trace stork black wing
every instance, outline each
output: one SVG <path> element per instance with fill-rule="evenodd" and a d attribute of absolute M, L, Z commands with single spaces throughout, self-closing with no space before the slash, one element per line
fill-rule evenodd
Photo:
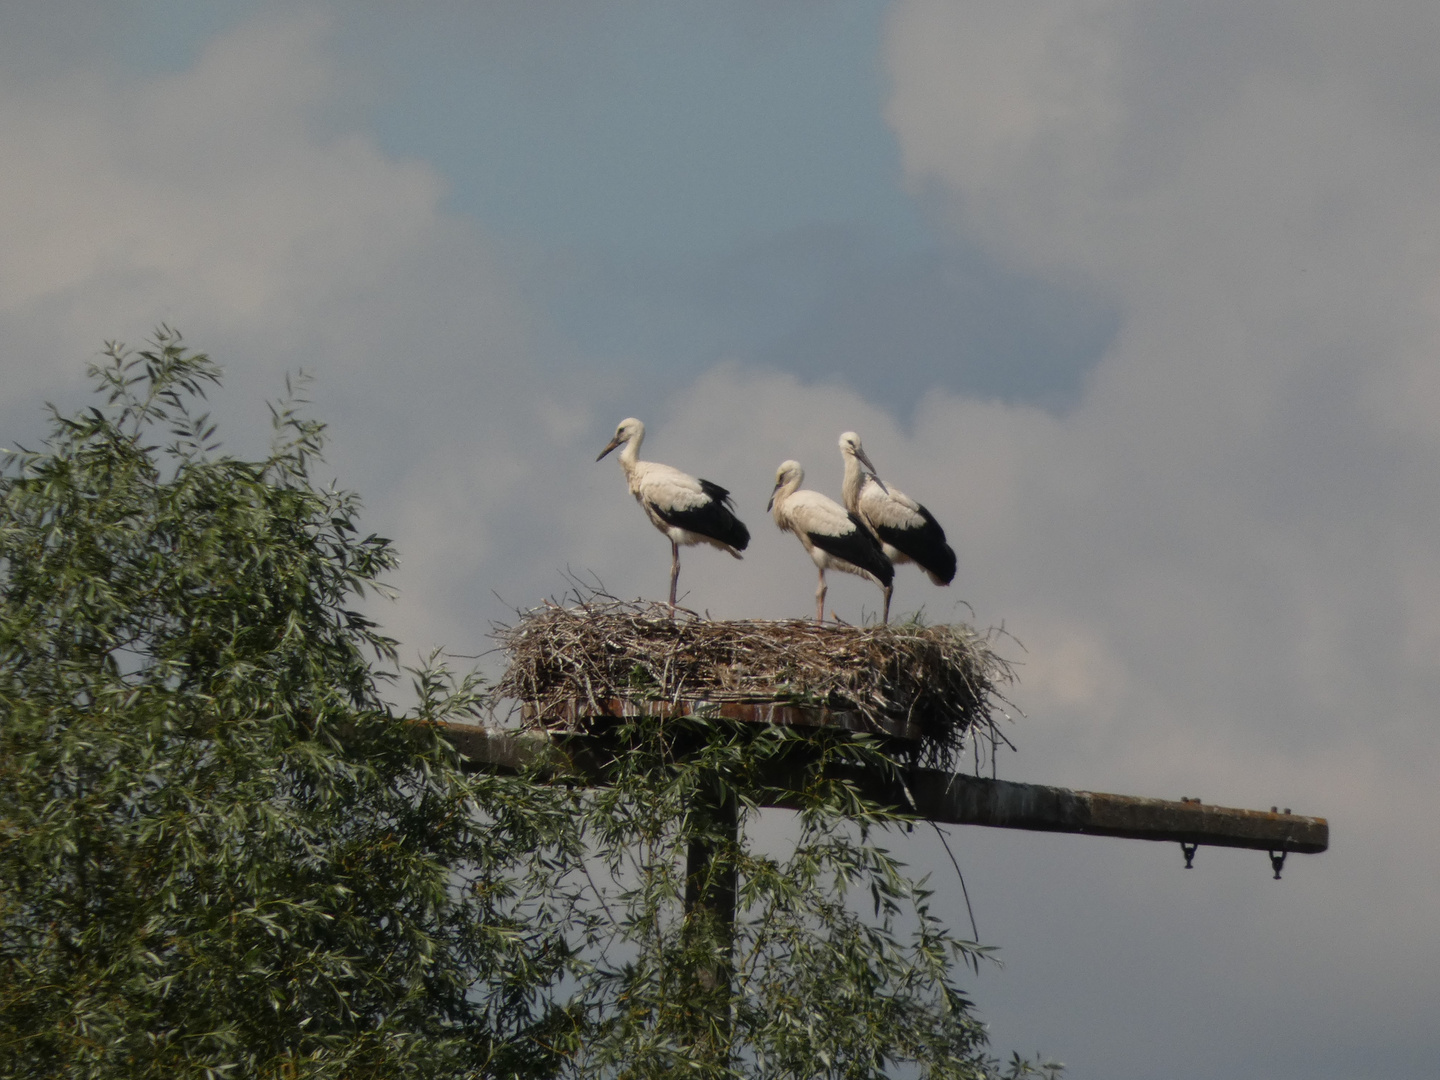
<path fill-rule="evenodd" d="M 910 528 L 899 528 L 891 526 L 877 526 L 876 531 L 881 540 L 906 555 L 926 571 L 948 585 L 955 576 L 957 564 L 955 553 L 947 543 L 944 531 L 928 509 L 921 505 L 918 510 L 924 521 L 922 525 Z"/>
<path fill-rule="evenodd" d="M 814 545 L 830 555 L 848 562 L 855 566 L 872 574 L 885 586 L 889 586 L 893 580 L 894 568 L 870 532 L 853 513 L 846 513 L 853 528 L 848 532 L 840 535 L 812 532 L 807 532 L 807 536 Z"/>
<path fill-rule="evenodd" d="M 698 480 L 704 494 L 713 501 L 723 504 L 728 507 L 733 507 L 729 491 L 716 483 L 702 478 Z"/>
<path fill-rule="evenodd" d="M 695 506 L 682 509 L 654 506 L 654 511 L 666 524 L 708 537 L 741 551 L 747 547 L 750 537 L 748 529 L 731 510 L 728 490 L 702 478 L 699 482 L 706 497 L 705 501 Z"/>

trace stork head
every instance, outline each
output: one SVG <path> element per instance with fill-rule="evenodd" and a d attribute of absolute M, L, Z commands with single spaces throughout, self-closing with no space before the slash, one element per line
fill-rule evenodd
<path fill-rule="evenodd" d="M 858 434 L 852 431 L 848 431 L 841 434 L 838 442 L 843 456 L 853 456 L 873 473 L 875 469 L 865 452 Z"/>
<path fill-rule="evenodd" d="M 784 489 L 788 487 L 792 491 L 798 488 L 804 478 L 804 472 L 802 467 L 797 461 L 787 460 L 779 466 L 776 473 L 775 482 L 771 497 L 767 506 L 767 513 L 773 509 L 776 496 Z"/>
<path fill-rule="evenodd" d="M 601 460 L 618 446 L 633 440 L 637 446 L 644 436 L 644 424 L 634 417 L 623 419 L 617 427 L 614 437 L 600 453 L 595 460 Z"/>
<path fill-rule="evenodd" d="M 867 469 L 869 473 L 883 490 L 888 490 L 878 476 L 876 470 L 864 450 L 858 434 L 852 431 L 843 432 L 839 439 L 839 446 L 843 456 L 854 458 Z"/>

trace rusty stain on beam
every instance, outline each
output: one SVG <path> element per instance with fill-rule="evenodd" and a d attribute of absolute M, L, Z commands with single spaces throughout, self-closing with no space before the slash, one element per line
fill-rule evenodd
<path fill-rule="evenodd" d="M 1286 813 L 1227 808 L 1189 800 L 1175 801 L 1084 791 L 953 774 L 930 769 L 904 770 L 903 785 L 864 773 L 845 774 L 866 797 L 930 821 L 1036 831 L 1069 833 L 1307 854 L 1327 851 L 1329 834 L 1327 819 Z M 553 747 L 563 748 L 567 738 L 536 731 L 521 732 L 450 723 L 446 733 L 462 756 L 482 767 L 516 771 L 531 764 Z M 573 754 L 570 763 L 596 783 L 604 782 L 591 753 Z M 794 802 L 782 796 L 765 803 L 780 808 Z M 787 777 L 776 776 L 772 786 L 783 791 Z"/>

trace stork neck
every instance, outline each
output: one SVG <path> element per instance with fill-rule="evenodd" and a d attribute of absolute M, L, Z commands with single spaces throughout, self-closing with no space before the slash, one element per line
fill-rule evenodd
<path fill-rule="evenodd" d="M 844 476 L 842 484 L 842 499 L 846 508 L 852 512 L 856 512 L 859 500 L 859 494 L 863 484 L 866 472 L 856 456 L 850 453 L 844 453 Z"/>
<path fill-rule="evenodd" d="M 626 442 L 619 455 L 620 462 L 627 477 L 632 474 L 639 459 L 640 447 L 644 437 L 643 429 L 638 431 Z"/>
<path fill-rule="evenodd" d="M 774 492 L 772 507 L 772 517 L 781 528 L 785 528 L 788 517 L 786 504 L 799 488 L 803 480 L 803 475 L 798 475 L 793 477 Z"/>

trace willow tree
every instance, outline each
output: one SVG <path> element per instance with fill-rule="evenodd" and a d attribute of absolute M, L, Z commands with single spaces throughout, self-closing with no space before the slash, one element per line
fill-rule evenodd
<path fill-rule="evenodd" d="M 684 844 L 705 838 L 691 796 L 739 787 L 735 813 L 746 819 L 746 771 L 783 746 L 716 727 L 681 761 L 657 733 L 636 729 L 636 751 L 604 791 L 558 785 L 547 775 L 468 774 L 444 734 L 444 722 L 476 713 L 487 703 L 480 682 L 432 666 L 412 672 L 418 705 L 402 713 L 386 701 L 397 649 L 357 604 L 396 563 L 389 541 L 360 531 L 357 497 L 314 481 L 323 429 L 289 400 L 273 407 L 274 443 L 261 461 L 222 454 L 202 403 L 219 370 L 166 330 L 143 352 L 114 347 L 90 370 L 102 403 L 72 416 L 55 412 L 43 447 L 13 450 L 0 477 L 0 1076 L 217 1077 L 881 1076 L 898 1067 L 920 1076 L 999 1076 L 955 975 L 978 952 L 947 933 L 925 906 L 926 893 L 873 838 L 896 819 L 835 786 L 817 788 L 790 856 L 760 853 L 747 838 L 722 856 L 746 910 L 770 913 L 735 930 L 685 918 Z M 748 984 L 724 965 L 745 962 L 764 977 Z"/>
<path fill-rule="evenodd" d="M 551 1073 L 549 1029 L 570 1026 L 543 991 L 565 965 L 565 930 L 547 919 L 541 854 L 566 834 L 545 792 L 512 779 L 466 779 L 434 723 L 474 707 L 478 687 L 435 670 L 418 673 L 420 707 L 403 719 L 385 705 L 381 691 L 396 648 L 354 605 L 396 561 L 388 540 L 357 531 L 357 498 L 311 482 L 322 429 L 285 402 L 274 409 L 275 443 L 263 461 L 217 456 L 212 423 L 195 409 L 219 371 L 167 333 L 138 355 L 115 348 L 91 372 L 105 403 L 73 417 L 56 414 L 43 450 L 13 452 L 0 489 L 0 1073 L 9 1076 L 364 1076 Z"/>

